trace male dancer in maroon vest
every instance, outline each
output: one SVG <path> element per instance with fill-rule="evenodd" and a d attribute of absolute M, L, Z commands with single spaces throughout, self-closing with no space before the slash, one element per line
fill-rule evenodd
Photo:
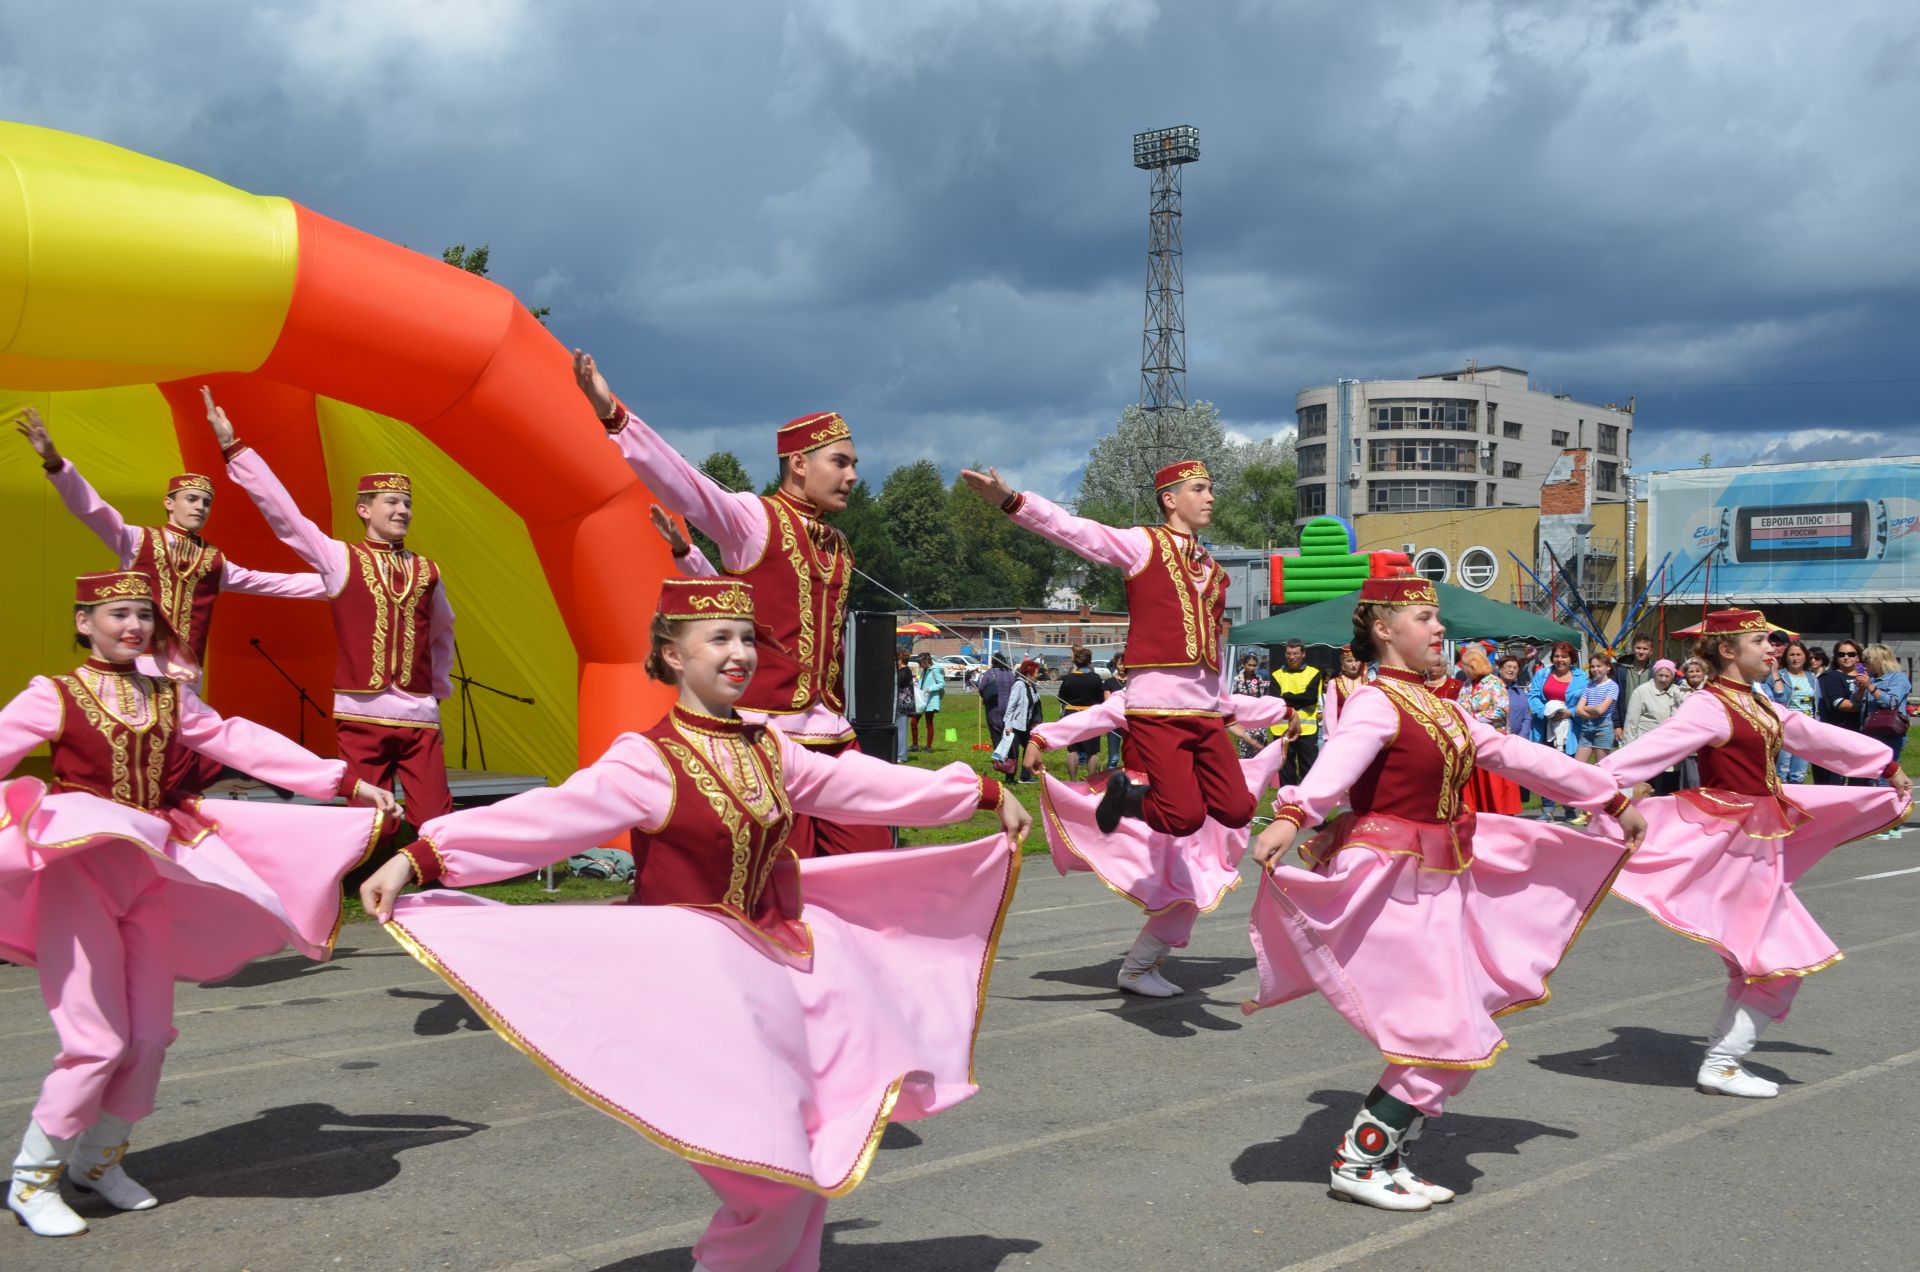
<path fill-rule="evenodd" d="M 1125 769 L 1110 780 L 1095 818 L 1109 832 L 1123 815 L 1138 816 L 1154 829 L 1175 836 L 1194 834 L 1208 817 L 1233 830 L 1248 825 L 1257 806 L 1244 781 L 1222 708 L 1220 646 L 1228 579 L 1196 538 L 1211 523 L 1214 499 L 1209 474 L 1201 461 L 1188 460 L 1163 468 L 1155 477 L 1156 497 L 1165 516 L 1165 525 L 1119 529 L 1071 514 L 1031 492 L 1015 493 L 992 468 L 985 474 L 966 469 L 960 475 L 976 493 L 1008 512 L 1016 523 L 1094 563 L 1115 566 L 1124 573 L 1130 622 L 1125 657 L 1129 674 Z"/>
<path fill-rule="evenodd" d="M 250 495 L 279 539 L 319 572 L 329 596 L 338 650 L 333 711 L 340 752 L 350 776 L 388 790 L 397 775 L 405 793 L 405 818 L 415 827 L 452 810 L 439 724 L 439 702 L 450 696 L 455 621 L 437 565 L 405 547 L 412 506 L 411 480 L 402 473 L 367 474 L 357 485 L 356 511 L 365 525 L 364 540 L 350 543 L 332 539 L 304 515 L 263 459 L 238 439 L 224 412 L 204 389 L 208 413 L 232 478 Z"/>
<path fill-rule="evenodd" d="M 762 715 L 794 741 L 822 754 L 836 755 L 854 746 L 854 731 L 843 713 L 842 636 L 853 563 L 845 537 L 820 517 L 843 509 L 857 478 L 857 456 L 847 424 L 832 411 L 802 416 L 775 433 L 781 484 L 771 498 L 727 490 L 685 460 L 614 396 L 590 355 L 575 350 L 576 379 L 626 461 L 665 507 L 700 528 L 720 547 L 720 570 L 753 584 L 760 667 L 738 707 Z M 886 827 L 840 825 L 798 815 L 788 843 L 800 857 L 889 848 L 893 841 Z"/>
<path fill-rule="evenodd" d="M 28 406 L 12 421 L 40 458 L 47 476 L 68 510 L 117 555 L 120 568 L 140 571 L 155 580 L 157 607 L 190 655 L 197 674 L 204 676 L 210 628 L 216 600 L 222 591 L 286 598 L 325 599 L 326 587 L 319 575 L 256 571 L 234 564 L 200 534 L 211 513 L 214 491 L 211 481 L 201 474 L 185 473 L 171 477 L 162 503 L 168 520 L 158 528 L 129 526 L 59 452 L 38 412 Z M 176 753 L 180 771 L 169 775 L 167 788 L 195 795 L 220 776 L 221 763 L 181 747 Z"/>

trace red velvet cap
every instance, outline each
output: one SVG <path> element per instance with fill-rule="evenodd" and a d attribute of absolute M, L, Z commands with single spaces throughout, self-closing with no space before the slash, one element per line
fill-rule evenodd
<path fill-rule="evenodd" d="M 184 473 L 176 475 L 169 480 L 166 493 L 171 495 L 183 490 L 194 490 L 201 491 L 211 496 L 215 492 L 209 477 L 195 473 Z"/>
<path fill-rule="evenodd" d="M 657 609 L 659 614 L 672 621 L 693 621 L 715 619 L 734 619 L 753 621 L 752 586 L 730 577 L 717 578 L 677 578 L 662 580 Z"/>
<path fill-rule="evenodd" d="M 1181 482 L 1192 479 L 1210 479 L 1210 475 L 1203 462 L 1196 459 L 1178 461 L 1161 469 L 1155 475 L 1154 488 L 1156 492 Z"/>
<path fill-rule="evenodd" d="M 1434 585 L 1425 578 L 1415 574 L 1366 579 L 1360 591 L 1360 603 L 1402 606 L 1429 605 L 1438 607 L 1439 601 Z"/>
<path fill-rule="evenodd" d="M 391 492 L 405 494 L 411 497 L 412 490 L 410 477 L 405 473 L 374 473 L 363 475 L 359 480 L 356 491 L 360 495 L 374 495 Z"/>
<path fill-rule="evenodd" d="M 146 572 L 135 570 L 117 570 L 83 574 L 76 577 L 75 605 L 90 606 L 118 601 L 142 599 L 156 601 L 155 589 L 152 578 Z"/>
<path fill-rule="evenodd" d="M 776 455 L 781 458 L 811 451 L 851 437 L 850 428 L 836 412 L 819 412 L 796 418 L 780 428 L 776 435 Z"/>
<path fill-rule="evenodd" d="M 1723 609 L 1710 612 L 1702 622 L 1673 633 L 1676 637 L 1687 638 L 1705 636 L 1737 635 L 1752 632 L 1768 633 L 1777 630 L 1784 632 L 1791 639 L 1797 639 L 1799 634 L 1769 622 L 1761 611 L 1756 609 Z"/>

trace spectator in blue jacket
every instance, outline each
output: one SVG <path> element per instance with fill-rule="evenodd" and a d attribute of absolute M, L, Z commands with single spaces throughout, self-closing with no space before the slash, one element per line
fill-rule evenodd
<path fill-rule="evenodd" d="M 1561 749 L 1570 756 L 1578 750 L 1577 731 L 1574 726 L 1573 710 L 1583 699 L 1588 686 L 1588 674 L 1574 665 L 1578 653 L 1570 642 L 1558 641 L 1551 647 L 1548 664 L 1535 673 L 1528 691 L 1528 702 L 1532 724 L 1532 740 Z M 1542 797 L 1542 814 L 1550 820 L 1553 816 L 1554 803 Z"/>

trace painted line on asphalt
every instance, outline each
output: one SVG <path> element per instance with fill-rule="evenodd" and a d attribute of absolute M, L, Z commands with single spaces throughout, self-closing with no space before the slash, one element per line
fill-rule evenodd
<path fill-rule="evenodd" d="M 1011 918 L 1107 905 L 1116 898 L 1104 897 L 1098 900 L 1077 903 L 1047 906 L 1024 910 L 1011 911 L 1009 918 Z"/>
<path fill-rule="evenodd" d="M 1425 1212 L 1419 1222 L 1398 1227 L 1310 1259 L 1285 1265 L 1277 1272 L 1330 1272 L 1418 1240 L 1431 1239 L 1437 1230 L 1471 1222 L 1549 1192 L 1562 1190 L 1582 1179 L 1615 1166 L 1626 1165 L 1744 1121 L 1832 1092 L 1845 1089 L 1920 1062 L 1919 1049 L 1822 1080 L 1769 1100 L 1750 1100 L 1731 1110 L 1536 1177 L 1500 1191 L 1488 1198 Z"/>
<path fill-rule="evenodd" d="M 1905 875 L 1920 874 L 1920 866 L 1910 868 L 1855 877 L 1852 881 L 1871 881 Z"/>

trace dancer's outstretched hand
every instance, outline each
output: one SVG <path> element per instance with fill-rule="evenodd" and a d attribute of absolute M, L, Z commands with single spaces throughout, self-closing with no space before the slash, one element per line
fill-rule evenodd
<path fill-rule="evenodd" d="M 611 416 L 615 408 L 615 399 L 607 382 L 599 371 L 592 355 L 576 347 L 573 351 L 574 372 L 576 383 L 589 400 L 598 418 L 605 420 Z"/>
<path fill-rule="evenodd" d="M 689 553 L 692 545 L 675 520 L 658 503 L 650 506 L 650 518 L 657 533 L 667 542 L 674 557 L 678 558 Z"/>
<path fill-rule="evenodd" d="M 1626 845 L 1629 850 L 1635 849 L 1643 842 L 1647 827 L 1646 819 L 1639 810 L 1629 805 L 1616 819 L 1623 832 Z"/>
<path fill-rule="evenodd" d="M 360 897 L 364 910 L 383 924 L 391 918 L 394 901 L 405 889 L 413 878 L 411 862 L 404 854 L 397 853 L 361 885 Z"/>
<path fill-rule="evenodd" d="M 985 474 L 965 468 L 959 474 L 973 492 L 997 507 L 1003 505 L 1014 493 L 1011 487 L 1001 478 L 996 469 L 990 467 Z"/>
<path fill-rule="evenodd" d="M 236 435 L 235 430 L 223 408 L 219 407 L 215 402 L 208 386 L 202 385 L 201 392 L 207 418 L 215 433 L 216 439 L 223 449 L 232 444 Z"/>
<path fill-rule="evenodd" d="M 1299 827 L 1290 820 L 1277 820 L 1270 823 L 1255 840 L 1253 852 L 1255 861 L 1264 869 L 1271 869 L 1283 859 L 1285 854 L 1292 846 L 1299 832 Z"/>
<path fill-rule="evenodd" d="M 50 470 L 59 468 L 63 461 L 41 417 L 32 406 L 24 408 L 12 421 L 20 435 L 25 438 L 41 460 L 44 467 Z"/>
<path fill-rule="evenodd" d="M 1038 744 L 1031 740 L 1026 745 L 1023 760 L 1023 767 L 1030 773 L 1037 777 L 1044 773 L 1044 762 L 1042 750 Z"/>
<path fill-rule="evenodd" d="M 400 811 L 398 803 L 390 790 L 357 779 L 350 803 L 373 807 L 390 817 L 398 816 Z"/>
<path fill-rule="evenodd" d="M 1903 800 L 1911 801 L 1913 788 L 1913 778 L 1902 770 L 1896 770 L 1888 780 L 1889 786 L 1896 790 Z"/>
<path fill-rule="evenodd" d="M 1032 824 L 1031 816 L 1020 802 L 1011 794 L 1003 791 L 999 809 L 1000 822 L 1005 833 L 1014 839 L 1017 844 L 1023 842 Z"/>

